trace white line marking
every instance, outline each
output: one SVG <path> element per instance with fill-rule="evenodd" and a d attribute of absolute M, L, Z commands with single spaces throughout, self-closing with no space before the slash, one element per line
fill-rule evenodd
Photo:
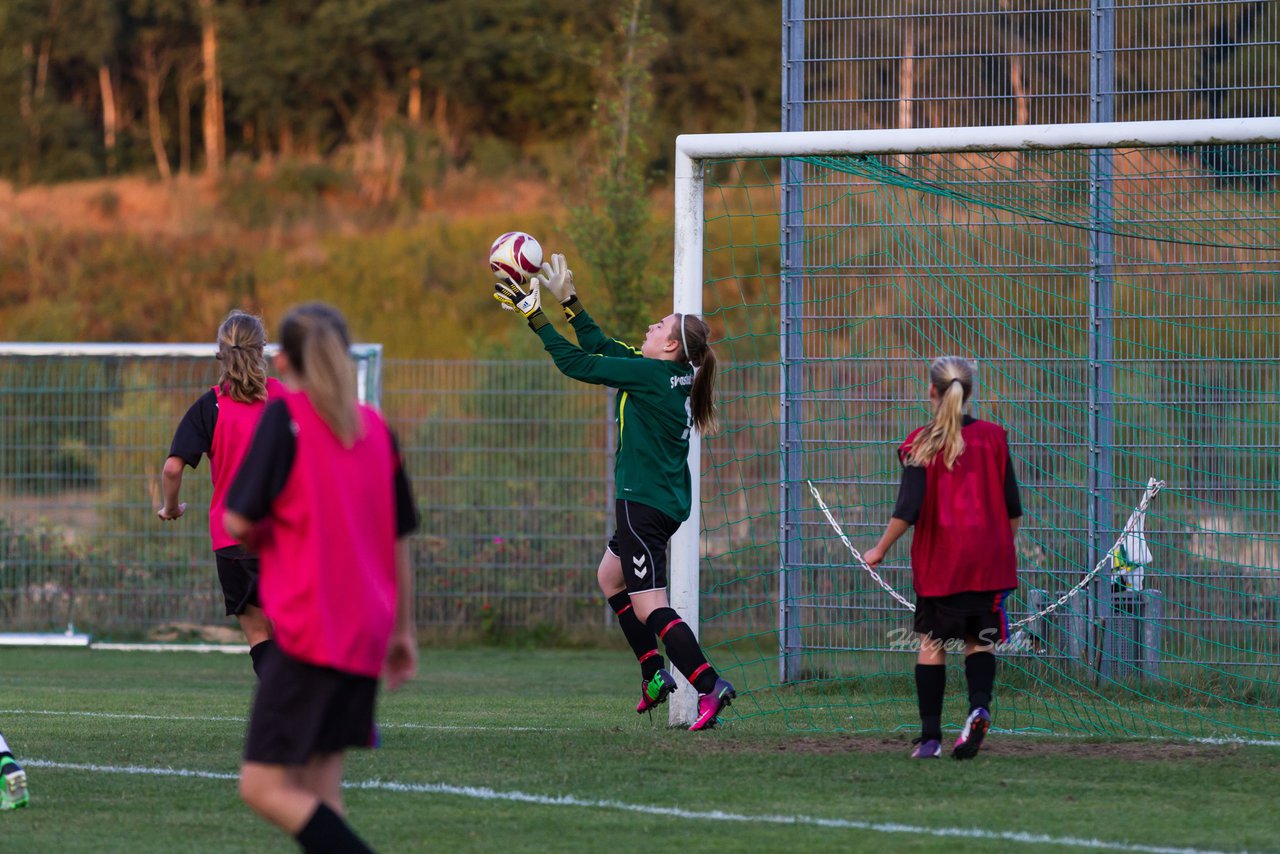
<path fill-rule="evenodd" d="M 1148 736 L 1144 739 L 1138 736 L 1112 738 L 1111 743 L 1130 743 L 1143 741 L 1164 744 L 1240 745 L 1270 747 L 1280 747 L 1280 740 L 1254 739 L 1237 736 L 1207 737 L 1181 737 L 1180 736 Z M 1070 740 L 1095 739 L 1106 738 L 1105 734 L 1066 734 L 1043 732 L 1032 732 L 992 727 L 990 733 L 1034 739 Z M 944 729 L 960 729 L 957 725 L 944 725 Z"/>
<path fill-rule="evenodd" d="M 247 654 L 250 647 L 246 644 L 175 643 L 120 643 L 94 642 L 89 644 L 90 649 L 96 651 L 159 652 L 223 653 L 228 654 Z"/>
<path fill-rule="evenodd" d="M 0 709 L 0 715 L 13 716 L 54 716 L 133 720 L 172 721 L 199 721 L 247 723 L 247 717 L 201 715 L 193 716 L 158 715 L 60 710 Z M 573 732 L 581 730 L 569 727 L 489 726 L 483 725 L 435 725 L 411 723 L 391 723 L 379 722 L 380 729 L 393 729 L 437 731 L 494 732 Z M 1160 743 L 1194 743 L 1210 745 L 1236 745 L 1270 747 L 1280 747 L 1280 740 L 1254 739 L 1235 736 L 1213 737 L 1189 737 L 1185 738 L 1150 736 L 1145 741 Z M 1047 733 L 997 728 L 992 728 L 992 733 L 1030 739 L 1077 740 L 1101 737 L 1092 735 Z M 845 733 L 829 733 L 833 735 L 865 735 L 870 736 L 892 734 L 881 730 L 859 730 Z M 1144 739 L 1117 739 L 1117 741 L 1143 741 Z M 950 730 L 959 730 L 959 726 L 946 726 Z"/>
<path fill-rule="evenodd" d="M 207 715 L 187 716 L 54 710 L 0 709 L 0 716 L 36 716 L 77 717 L 101 719 L 187 722 L 192 721 L 225 722 L 247 724 L 247 718 L 242 716 L 217 716 Z M 426 730 L 430 731 L 503 732 L 567 732 L 578 731 L 572 728 L 562 728 L 510 726 L 458 725 L 434 725 L 410 723 L 392 723 L 378 722 L 379 729 Z"/>
<path fill-rule="evenodd" d="M 1145 854 L 1226 854 L 1215 850 L 1136 844 L 1075 837 L 1060 837 L 1016 831 L 990 831 L 977 828 L 937 828 L 888 822 L 870 822 L 799 815 L 743 814 L 716 810 L 700 811 L 608 800 L 586 799 L 571 795 L 550 796 L 513 791 L 500 791 L 484 787 L 458 786 L 446 784 L 408 784 L 374 779 L 344 784 L 344 788 L 418 794 L 441 794 L 493 801 L 505 801 L 537 805 L 610 810 L 699 821 L 717 821 L 782 825 L 800 825 L 834 829 L 953 838 L 978 839 L 1090 849 L 1106 849 Z M 229 781 L 238 779 L 238 774 L 185 769 L 69 763 L 24 758 L 23 766 L 48 769 Z"/>

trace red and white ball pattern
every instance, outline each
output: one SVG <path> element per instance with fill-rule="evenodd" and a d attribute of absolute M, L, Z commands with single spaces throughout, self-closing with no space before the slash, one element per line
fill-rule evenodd
<path fill-rule="evenodd" d="M 536 239 L 524 232 L 512 231 L 499 236 L 491 246 L 489 261 L 491 270 L 494 274 L 521 284 L 528 282 L 531 277 L 540 270 L 543 262 L 542 248 Z"/>

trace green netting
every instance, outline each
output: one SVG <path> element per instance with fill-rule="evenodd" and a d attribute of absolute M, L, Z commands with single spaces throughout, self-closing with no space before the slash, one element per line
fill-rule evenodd
<path fill-rule="evenodd" d="M 715 161 L 705 164 L 705 312 L 721 336 L 723 432 L 703 444 L 702 628 L 714 661 L 740 687 L 736 713 L 767 716 L 799 731 L 909 731 L 917 728 L 909 613 L 856 564 L 804 486 L 812 479 L 857 548 L 872 546 L 890 515 L 900 472 L 893 449 L 927 417 L 925 374 L 928 360 L 949 352 L 970 356 L 980 365 L 975 414 L 1007 426 L 1027 512 L 1019 539 L 1021 586 L 1011 601 L 1012 620 L 1038 613 L 1081 580 L 1112 545 L 1152 475 L 1168 482 L 1145 519 L 1150 556 L 1139 590 L 1115 585 L 1109 567 L 1061 608 L 1029 623 L 1001 655 L 994 721 L 1004 730 L 1117 737 L 1280 738 L 1280 397 L 1280 192 L 1275 144 L 814 158 Z M 883 568 L 887 582 L 911 600 L 908 539 L 902 540 Z M 960 656 L 950 658 L 946 717 L 958 724 L 967 710 Z"/>

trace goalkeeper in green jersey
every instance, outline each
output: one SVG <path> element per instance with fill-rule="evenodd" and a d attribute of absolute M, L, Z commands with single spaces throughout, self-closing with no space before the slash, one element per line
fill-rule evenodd
<path fill-rule="evenodd" d="M 735 696 L 734 687 L 710 666 L 695 636 L 667 601 L 667 542 L 690 513 L 691 483 L 687 460 L 690 430 L 709 431 L 715 428 L 714 386 L 717 360 L 708 340 L 710 329 L 697 315 L 671 314 L 651 325 L 639 350 L 604 335 L 577 298 L 572 275 L 563 255 L 555 254 L 527 286 L 507 280 L 496 283 L 494 296 L 503 306 L 524 316 L 561 372 L 574 379 L 615 389 L 618 444 L 615 460 L 616 528 L 598 568 L 598 582 L 642 668 L 642 688 L 637 713 L 648 711 L 664 702 L 677 685 L 656 646 L 660 638 L 670 659 L 700 694 L 697 717 L 690 730 L 713 727 L 719 713 Z M 542 288 L 554 294 L 576 334 L 578 347 L 558 333 L 541 309 Z"/>

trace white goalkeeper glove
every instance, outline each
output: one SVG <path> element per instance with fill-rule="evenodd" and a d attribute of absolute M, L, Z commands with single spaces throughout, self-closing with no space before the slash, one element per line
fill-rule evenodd
<path fill-rule="evenodd" d="M 572 270 L 568 266 L 564 254 L 556 253 L 551 256 L 550 260 L 542 265 L 542 272 L 534 277 L 554 295 L 560 303 L 567 319 L 572 321 L 581 309 L 577 297 Z"/>
<path fill-rule="evenodd" d="M 566 257 L 562 254 L 556 253 L 551 256 L 548 262 L 544 263 L 541 268 L 541 274 L 537 276 L 540 282 L 544 286 L 563 304 L 567 302 L 576 295 L 572 270 L 567 265 Z"/>
<path fill-rule="evenodd" d="M 504 309 L 518 312 L 527 320 L 531 328 L 536 330 L 550 322 L 541 309 L 540 298 L 539 279 L 535 276 L 527 286 L 507 279 L 503 279 L 495 283 L 493 296 Z"/>

